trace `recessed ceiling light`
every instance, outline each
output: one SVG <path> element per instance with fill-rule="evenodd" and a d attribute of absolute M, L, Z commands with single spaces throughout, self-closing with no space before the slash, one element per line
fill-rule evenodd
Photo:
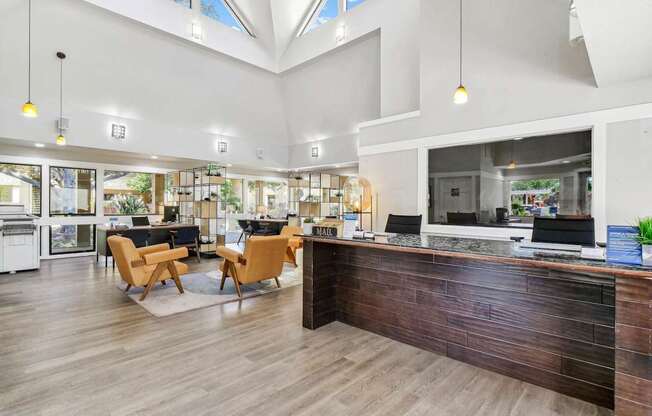
<path fill-rule="evenodd" d="M 567 160 L 562 161 L 563 164 L 568 164 L 572 162 L 568 160 Z"/>
<path fill-rule="evenodd" d="M 158 156 L 154 155 L 151 155 L 151 159 L 158 159 Z"/>
<path fill-rule="evenodd" d="M 519 141 L 525 139 L 522 137 L 518 137 L 513 139 L 515 141 Z"/>
<path fill-rule="evenodd" d="M 35 143 L 34 146 L 38 148 L 42 148 L 46 146 L 42 143 Z"/>

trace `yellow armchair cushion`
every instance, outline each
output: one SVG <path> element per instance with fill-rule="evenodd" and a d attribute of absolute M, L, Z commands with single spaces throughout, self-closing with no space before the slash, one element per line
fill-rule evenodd
<path fill-rule="evenodd" d="M 240 253 L 232 249 L 223 246 L 219 246 L 216 251 L 217 255 L 235 264 L 237 263 L 244 262 L 244 259 Z"/>

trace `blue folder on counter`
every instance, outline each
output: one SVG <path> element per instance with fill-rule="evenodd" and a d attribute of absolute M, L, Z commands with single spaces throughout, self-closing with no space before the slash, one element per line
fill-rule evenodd
<path fill-rule="evenodd" d="M 641 246 L 637 239 L 639 232 L 638 227 L 628 226 L 608 226 L 607 231 L 607 262 L 612 263 L 639 265 L 642 263 L 642 251 Z"/>

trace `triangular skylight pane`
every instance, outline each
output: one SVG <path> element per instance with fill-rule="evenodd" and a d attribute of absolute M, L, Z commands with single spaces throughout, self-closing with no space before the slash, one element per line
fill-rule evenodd
<path fill-rule="evenodd" d="M 319 9 L 306 28 L 303 33 L 306 33 L 327 22 L 331 20 L 336 18 L 338 14 L 338 0 L 324 0 L 321 4 Z"/>
<path fill-rule="evenodd" d="M 206 16 L 222 23 L 238 31 L 248 33 L 252 36 L 254 35 L 250 31 L 246 29 L 240 18 L 236 15 L 234 10 L 223 0 L 201 0 L 201 13 Z"/>
<path fill-rule="evenodd" d="M 365 1 L 366 0 L 346 0 L 346 9 L 347 11 L 352 9 Z"/>

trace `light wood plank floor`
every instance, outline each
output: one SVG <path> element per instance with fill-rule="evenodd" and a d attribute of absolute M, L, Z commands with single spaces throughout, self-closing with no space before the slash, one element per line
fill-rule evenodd
<path fill-rule="evenodd" d="M 95 264 L 92 257 L 42 262 L 41 271 L 0 276 L 0 415 L 225 415 L 411 415 L 482 416 L 525 415 L 608 415 L 612 413 L 580 401 L 442 357 L 337 322 L 312 332 L 301 327 L 301 288 L 292 288 L 246 301 L 203 309 L 165 318 L 154 318 L 115 288 L 118 275 Z M 205 260 L 199 265 L 189 260 L 193 271 L 214 270 L 218 262 Z"/>

